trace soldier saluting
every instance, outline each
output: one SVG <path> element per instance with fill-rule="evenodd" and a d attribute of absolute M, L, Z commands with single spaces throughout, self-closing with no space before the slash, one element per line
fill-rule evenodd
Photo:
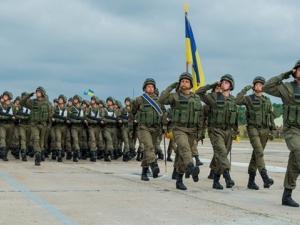
<path fill-rule="evenodd" d="M 52 108 L 45 90 L 43 87 L 37 87 L 35 94 L 34 92 L 30 94 L 25 96 L 21 100 L 19 105 L 24 106 L 31 110 L 30 118 L 31 138 L 33 142 L 33 149 L 35 153 L 35 166 L 39 166 L 42 159 L 42 155 L 45 149 L 45 137 L 48 125 L 52 124 L 51 123 L 52 112 Z M 36 98 L 32 99 L 30 98 L 36 95 Z"/>
<path fill-rule="evenodd" d="M 284 190 L 282 198 L 282 205 L 290 206 L 295 207 L 299 207 L 299 204 L 292 199 L 292 192 L 296 187 L 296 181 L 299 175 L 300 171 L 300 140 L 299 142 L 300 134 L 300 59 L 295 65 L 293 69 L 287 72 L 281 74 L 277 76 L 273 77 L 267 81 L 264 87 L 264 91 L 269 94 L 282 99 L 283 105 L 283 132 L 284 136 L 287 146 L 290 151 L 286 174 L 285 175 L 284 186 Z M 284 84 L 283 80 L 290 78 L 291 74 L 294 78 L 294 81 L 286 82 Z"/>
<path fill-rule="evenodd" d="M 195 92 L 200 95 L 201 100 L 206 103 L 209 107 L 208 122 L 208 132 L 212 146 L 213 146 L 214 156 L 212 164 L 213 164 L 213 180 L 214 178 L 213 187 L 215 189 L 223 189 L 223 187 L 219 181 L 222 174 L 225 179 L 226 184 L 226 188 L 232 188 L 235 184 L 230 175 L 230 163 L 227 157 L 232 147 L 232 138 L 237 127 L 238 126 L 237 121 L 237 107 L 234 96 L 230 94 L 234 87 L 234 79 L 230 74 L 226 74 L 221 77 L 220 81 L 213 84 L 204 86 L 199 89 Z M 216 88 L 216 86 L 220 86 L 219 92 L 206 93 L 208 90 Z"/>
<path fill-rule="evenodd" d="M 246 107 L 247 129 L 250 142 L 253 148 L 252 156 L 249 164 L 248 171 L 249 176 L 248 187 L 249 189 L 258 190 L 259 188 L 255 182 L 256 170 L 260 173 L 264 183 L 264 188 L 269 188 L 274 182 L 268 175 L 265 165 L 264 156 L 264 150 L 268 140 L 270 132 L 275 128 L 273 111 L 271 102 L 269 98 L 263 95 L 263 86 L 265 83 L 265 78 L 260 76 L 253 79 L 253 85 L 249 85 L 244 88 L 241 92 L 237 94 L 236 101 L 237 105 L 245 105 Z M 250 89 L 253 89 L 253 94 L 245 96 Z"/>
<path fill-rule="evenodd" d="M 199 96 L 194 94 L 191 90 L 193 86 L 192 83 L 192 76 L 186 72 L 180 75 L 178 82 L 172 84 L 163 91 L 159 99 L 162 104 L 169 105 L 171 106 L 172 120 L 172 130 L 177 148 L 176 158 L 174 166 L 176 170 L 176 189 L 185 190 L 188 188 L 183 184 L 183 174 L 185 173 L 187 178 L 191 175 L 195 183 L 198 182 L 199 178 L 198 176 L 200 171 L 199 167 L 194 165 L 192 157 L 192 149 L 197 141 L 197 134 L 202 133 L 203 119 L 203 109 L 200 98 Z M 176 92 L 171 94 L 171 91 L 176 88 Z"/>

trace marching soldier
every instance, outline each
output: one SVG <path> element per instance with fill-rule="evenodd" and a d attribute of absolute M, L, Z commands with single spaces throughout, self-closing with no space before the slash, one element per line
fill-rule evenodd
<path fill-rule="evenodd" d="M 81 106 L 82 99 L 80 96 L 76 95 L 73 98 L 73 104 L 70 109 L 69 111 L 68 118 L 70 120 L 71 124 L 71 131 L 73 154 L 73 162 L 78 162 L 80 150 L 80 143 L 82 135 L 83 124 L 85 120 L 85 116 L 84 111 Z"/>
<path fill-rule="evenodd" d="M 35 165 L 40 166 L 41 159 L 41 155 L 45 148 L 45 137 L 48 127 L 51 122 L 52 112 L 51 104 L 49 102 L 48 97 L 44 88 L 39 86 L 34 94 L 34 92 L 22 98 L 20 104 L 31 110 L 30 122 L 31 130 L 31 136 L 33 144 L 33 148 L 35 156 Z M 35 95 L 37 96 L 34 100 L 30 98 Z"/>
<path fill-rule="evenodd" d="M 68 114 L 68 110 L 66 104 L 67 98 L 62 94 L 58 96 L 57 104 L 54 109 L 54 112 L 52 120 L 53 122 L 53 129 L 55 138 L 55 150 L 57 154 L 57 160 L 58 162 L 62 162 L 63 155 L 63 151 L 66 144 L 66 138 L 68 127 L 67 122 Z M 55 153 L 55 158 L 53 157 L 54 161 L 56 159 L 56 155 Z"/>
<path fill-rule="evenodd" d="M 87 113 L 87 121 L 89 125 L 88 128 L 89 143 L 90 155 L 90 161 L 95 162 L 96 162 L 97 156 L 97 150 L 101 148 L 103 150 L 101 133 L 101 129 L 100 125 L 103 124 L 103 119 L 101 118 L 101 114 L 99 106 L 99 100 L 96 96 L 92 96 L 94 97 L 91 97 L 91 105 L 89 110 Z"/>
<path fill-rule="evenodd" d="M 213 168 L 214 176 L 213 189 L 223 189 L 223 187 L 220 183 L 220 177 L 222 173 L 226 183 L 226 188 L 232 188 L 235 184 L 230 175 L 230 163 L 227 157 L 231 150 L 232 144 L 232 139 L 234 134 L 234 130 L 237 126 L 238 117 L 237 114 L 238 113 L 236 104 L 235 99 L 230 93 L 234 88 L 234 82 L 233 78 L 229 73 L 221 77 L 220 81 L 212 85 L 207 85 L 198 89 L 196 93 L 199 94 L 202 101 L 206 103 L 209 107 L 208 124 L 208 131 L 211 143 L 213 147 L 214 152 L 214 156 L 212 164 L 214 164 Z M 220 87 L 220 92 L 206 93 L 208 90 L 213 89 L 219 85 Z"/>
<path fill-rule="evenodd" d="M 292 192 L 296 187 L 296 182 L 300 172 L 300 140 L 299 142 L 300 134 L 300 68 L 300 60 L 296 62 L 296 63 L 293 69 L 287 72 L 281 74 L 270 79 L 266 82 L 264 86 L 264 90 L 266 93 L 276 97 L 280 97 L 283 102 L 283 120 L 284 125 L 283 132 L 284 136 L 287 146 L 290 151 L 286 174 L 285 175 L 284 186 L 284 190 L 282 198 L 282 205 L 294 207 L 299 207 L 298 203 L 292 199 Z M 288 82 L 283 82 L 283 80 L 290 78 L 291 74 L 295 80 Z"/>
<path fill-rule="evenodd" d="M 16 123 L 16 127 L 18 135 L 19 146 L 21 154 L 22 161 L 27 161 L 27 151 L 29 146 L 30 134 L 30 123 L 29 125 L 30 117 L 30 113 L 31 113 L 30 109 L 20 105 L 20 101 L 16 101 L 15 112 Z M 21 96 L 20 100 L 29 94 L 25 92 L 21 94 Z"/>
<path fill-rule="evenodd" d="M 264 188 L 268 188 L 274 183 L 272 179 L 268 176 L 265 164 L 264 157 L 264 149 L 267 143 L 269 136 L 270 132 L 275 128 L 273 112 L 272 108 L 272 104 L 269 98 L 263 95 L 263 85 L 265 84 L 265 80 L 262 76 L 257 76 L 253 81 L 253 85 L 246 86 L 236 97 L 236 103 L 239 105 L 245 105 L 246 107 L 247 128 L 248 134 L 253 150 L 251 160 L 249 164 L 248 171 L 249 176 L 248 187 L 249 189 L 258 190 L 259 188 L 255 181 L 256 171 L 258 170 L 263 180 L 264 184 Z M 245 96 L 250 89 L 253 89 L 253 94 Z"/>
<path fill-rule="evenodd" d="M 10 146 L 10 141 L 14 127 L 14 122 L 13 120 L 15 119 L 13 110 L 13 106 L 11 102 L 13 98 L 13 96 L 11 92 L 5 91 L 2 95 L 0 107 L 0 151 L 1 157 L 3 161 L 8 161 L 7 155 L 8 153 L 8 149 Z"/>
<path fill-rule="evenodd" d="M 171 106 L 172 114 L 172 130 L 177 148 L 175 166 L 177 174 L 176 179 L 176 189 L 185 190 L 187 189 L 183 182 L 183 176 L 185 172 L 187 178 L 191 175 L 195 183 L 199 181 L 199 177 L 198 177 L 200 170 L 198 166 L 194 165 L 192 157 L 192 149 L 197 139 L 197 132 L 201 130 L 203 125 L 203 108 L 200 99 L 198 95 L 193 94 L 191 90 L 193 86 L 191 73 L 184 73 L 179 76 L 179 81 L 172 84 L 164 91 L 162 93 L 160 97 L 160 103 Z M 171 93 L 172 89 L 176 89 L 176 93 Z"/>
<path fill-rule="evenodd" d="M 158 166 L 155 153 L 155 145 L 159 134 L 161 129 L 161 118 L 162 114 L 161 105 L 158 98 L 155 94 L 156 84 L 155 79 L 149 78 L 144 81 L 143 88 L 144 94 L 136 98 L 133 102 L 132 111 L 138 124 L 137 132 L 139 140 L 144 148 L 142 161 L 141 165 L 142 167 L 142 171 L 141 180 L 145 181 L 149 181 L 148 174 L 149 166 L 150 166 L 152 173 L 153 178 L 157 178 L 160 172 L 159 166 Z"/>

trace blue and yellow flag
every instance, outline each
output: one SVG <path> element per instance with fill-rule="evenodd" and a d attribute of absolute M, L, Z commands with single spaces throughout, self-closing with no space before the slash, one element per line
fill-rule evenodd
<path fill-rule="evenodd" d="M 85 91 L 84 90 L 84 95 L 91 97 L 95 96 L 94 95 L 94 91 L 90 89 L 89 89 Z"/>
<path fill-rule="evenodd" d="M 189 21 L 187 17 L 188 8 L 186 4 L 185 6 L 185 34 L 186 40 L 185 38 L 186 57 L 186 61 L 187 67 L 191 65 L 192 67 L 193 87 L 193 91 L 196 91 L 199 87 L 204 86 L 205 82 L 205 78 L 201 63 L 200 57 L 197 48 L 192 29 Z"/>

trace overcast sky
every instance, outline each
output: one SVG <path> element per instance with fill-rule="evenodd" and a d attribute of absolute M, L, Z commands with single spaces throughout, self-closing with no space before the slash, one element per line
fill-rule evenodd
<path fill-rule="evenodd" d="M 160 90 L 178 79 L 179 74 L 185 70 L 183 1 L 173 0 L 164 1 L 154 0 L 149 1 L 133 0 L 24 0 L 0 0 L 0 66 L 1 90 L 12 90 L 15 95 L 19 95 L 22 91 L 31 91 L 40 85 L 44 86 L 51 98 L 63 93 L 68 96 L 78 93 L 82 95 L 84 90 L 90 88 L 102 99 L 110 95 L 122 100 L 127 96 L 133 97 L 133 88 L 135 95 L 141 94 L 141 87 L 145 78 L 152 77 L 157 81 Z M 207 83 L 215 82 L 223 74 L 230 73 L 235 77 L 237 85 L 234 93 L 250 82 L 257 75 L 268 77 L 289 70 L 300 57 L 299 30 L 300 21 L 299 16 L 300 1 L 258 0 L 190 0 L 189 18 L 193 29 L 202 62 Z"/>

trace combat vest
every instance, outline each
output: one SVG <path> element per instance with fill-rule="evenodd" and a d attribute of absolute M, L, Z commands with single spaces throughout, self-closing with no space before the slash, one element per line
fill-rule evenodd
<path fill-rule="evenodd" d="M 176 126 L 191 128 L 198 127 L 202 127 L 203 125 L 203 108 L 200 99 L 201 98 L 197 95 L 192 94 L 191 97 L 186 97 L 180 93 L 178 91 L 174 96 L 175 101 L 172 107 L 171 113 L 173 114 L 171 116 L 172 120 L 172 124 Z"/>
<path fill-rule="evenodd" d="M 32 105 L 31 114 L 30 116 L 31 122 L 49 122 L 49 112 L 50 106 L 48 101 L 44 99 L 45 100 L 39 101 L 37 99 L 33 99 L 32 101 Z"/>
<path fill-rule="evenodd" d="M 141 97 L 142 101 L 142 102 L 136 115 L 136 119 L 137 121 L 140 125 L 144 125 L 148 127 L 153 127 L 161 125 L 161 117 L 156 111 L 145 99 Z M 158 102 L 158 98 L 156 97 L 152 98 L 157 104 L 161 106 L 162 105 Z"/>
<path fill-rule="evenodd" d="M 217 93 L 216 101 L 215 104 L 210 106 L 210 112 L 208 116 L 208 121 L 209 127 L 213 127 L 225 129 L 232 128 L 232 127 L 237 125 L 237 118 L 238 114 L 237 107 L 234 97 L 230 96 L 226 100 L 222 93 Z"/>
<path fill-rule="evenodd" d="M 296 82 L 290 82 L 291 85 L 293 89 L 293 92 L 292 101 L 283 105 L 283 117 L 284 125 L 286 126 L 290 126 L 299 127 L 300 129 L 300 88 L 297 84 Z"/>
<path fill-rule="evenodd" d="M 66 107 L 62 108 L 62 109 L 58 106 L 56 106 L 54 112 L 53 118 L 54 118 L 56 123 L 65 123 L 67 119 L 68 112 Z"/>
<path fill-rule="evenodd" d="M 16 119 L 18 119 L 18 122 L 23 124 L 27 124 L 28 123 L 30 118 L 31 110 L 25 107 L 21 107 L 16 111 L 15 115 L 16 113 Z"/>
<path fill-rule="evenodd" d="M 83 119 L 85 115 L 84 116 L 84 111 L 81 107 L 77 108 L 76 106 L 72 106 L 69 113 L 69 117 L 72 124 L 78 124 L 82 123 Z"/>
<path fill-rule="evenodd" d="M 0 120 L 3 121 L 7 121 L 11 120 L 11 119 L 13 115 L 13 110 L 11 105 L 7 107 L 3 107 L 2 103 L 1 105 L 0 103 Z"/>
<path fill-rule="evenodd" d="M 91 107 L 87 117 L 88 118 L 88 122 L 92 124 L 98 124 L 96 123 L 100 122 L 101 119 L 100 114 L 100 110 L 97 106 L 96 108 Z"/>
<path fill-rule="evenodd" d="M 258 97 L 254 94 L 247 96 L 250 101 L 250 105 L 247 105 L 247 109 L 246 113 L 247 117 L 247 122 L 248 126 L 251 126 L 263 128 L 268 128 L 272 127 L 273 122 L 272 107 L 271 101 L 266 97 L 264 96 Z"/>

